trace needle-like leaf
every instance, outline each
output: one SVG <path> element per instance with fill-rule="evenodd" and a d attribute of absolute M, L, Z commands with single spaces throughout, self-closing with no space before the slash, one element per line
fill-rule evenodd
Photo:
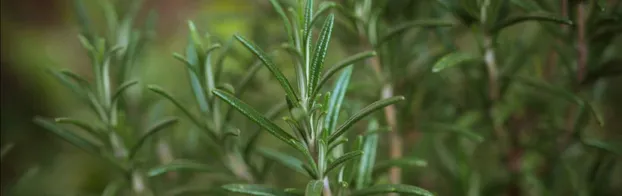
<path fill-rule="evenodd" d="M 132 159 L 136 154 L 140 148 L 148 138 L 161 131 L 166 130 L 166 128 L 171 126 L 178 122 L 178 118 L 167 118 L 169 119 L 165 119 L 158 122 L 148 129 L 146 133 L 142 136 L 140 138 L 136 143 L 131 149 L 130 151 L 129 158 Z"/>
<path fill-rule="evenodd" d="M 170 101 L 182 111 L 195 125 L 199 127 L 204 128 L 206 127 L 205 124 L 201 123 L 201 121 L 197 118 L 186 108 L 178 101 L 174 98 L 168 93 L 159 87 L 154 85 L 149 85 L 147 88 L 152 91 L 162 96 Z"/>
<path fill-rule="evenodd" d="M 511 26 L 522 22 L 533 21 L 541 21 L 552 22 L 567 25 L 571 25 L 573 24 L 571 20 L 565 19 L 560 18 L 553 14 L 547 13 L 530 13 L 532 14 L 511 17 L 497 24 L 490 29 L 491 34 L 495 34 L 504 29 Z"/>
<path fill-rule="evenodd" d="M 393 97 L 377 101 L 367 106 L 352 116 L 347 120 L 334 132 L 330 135 L 328 142 L 330 144 L 335 141 L 338 137 L 342 135 L 355 123 L 362 119 L 373 112 L 377 110 L 387 106 L 404 100 L 404 96 L 395 96 L 397 97 Z"/>
<path fill-rule="evenodd" d="M 283 22 L 285 27 L 286 32 L 288 36 L 288 40 L 291 45 L 294 45 L 294 37 L 292 31 L 291 23 L 284 10 L 281 6 L 279 2 L 276 0 L 270 0 L 270 2 L 277 13 Z"/>
<path fill-rule="evenodd" d="M 336 126 L 337 128 L 337 123 L 341 108 L 341 105 L 344 99 L 353 69 L 352 65 L 344 70 L 337 81 L 333 90 L 330 96 L 327 112 L 324 125 L 327 130 L 329 134 L 335 131 Z"/>
<path fill-rule="evenodd" d="M 414 195 L 429 196 L 433 196 L 434 194 L 422 188 L 414 186 L 401 184 L 384 184 L 382 185 L 377 185 L 367 188 L 355 191 L 354 191 L 349 195 L 354 196 L 377 195 L 379 194 L 396 193 Z"/>
<path fill-rule="evenodd" d="M 453 67 L 467 61 L 477 60 L 478 58 L 472 55 L 467 53 L 458 52 L 454 52 L 444 56 L 439 60 L 435 63 L 432 69 L 433 72 L 439 72 L 443 70 L 448 68 Z"/>
<path fill-rule="evenodd" d="M 314 94 L 317 90 L 315 89 L 318 88 L 318 82 L 320 78 L 327 52 L 333 27 L 334 18 L 334 14 L 330 14 L 326 20 L 322 29 L 315 49 L 315 53 L 313 57 L 311 68 L 310 81 L 309 95 L 314 98 Z"/>
<path fill-rule="evenodd" d="M 259 150 L 259 154 L 260 153 L 265 157 L 279 163 L 288 168 L 305 175 L 310 176 L 310 175 L 303 167 L 304 163 L 300 160 L 295 157 L 276 151 L 266 148 L 261 148 L 260 146 Z"/>
<path fill-rule="evenodd" d="M 357 190 L 363 188 L 372 181 L 373 167 L 374 169 L 376 157 L 378 145 L 379 136 L 377 134 L 373 134 L 365 137 L 363 142 L 363 146 L 362 150 L 364 153 L 361 157 L 358 166 L 358 170 L 356 174 L 357 179 L 355 182 L 355 187 Z M 367 132 L 370 132 L 374 130 L 378 129 L 378 122 L 376 119 L 372 119 L 369 123 Z"/>
<path fill-rule="evenodd" d="M 90 153 L 99 154 L 100 150 L 99 146 L 90 141 L 75 134 L 70 131 L 65 130 L 51 122 L 40 117 L 36 117 L 34 120 L 35 123 L 58 136 L 62 139 Z"/>
<path fill-rule="evenodd" d="M 195 172 L 218 172 L 218 169 L 214 169 L 214 168 L 208 165 L 201 163 L 195 162 L 197 161 L 178 159 L 166 164 L 161 165 L 151 168 L 147 173 L 148 177 L 153 177 L 161 175 L 169 172 L 176 171 L 183 171 L 183 170 Z"/>
<path fill-rule="evenodd" d="M 112 97 L 112 102 L 114 102 L 118 100 L 124 91 L 131 87 L 132 86 L 138 84 L 138 81 L 136 80 L 131 80 L 133 81 L 128 81 L 121 84 L 115 92 Z"/>
<path fill-rule="evenodd" d="M 325 172 L 325 176 L 326 175 L 331 171 L 334 169 L 338 168 L 341 165 L 347 162 L 356 158 L 357 157 L 362 155 L 364 153 L 361 151 L 354 151 L 345 154 L 332 162 L 330 164 L 327 168 Z"/>
<path fill-rule="evenodd" d="M 105 133 L 92 126 L 87 123 L 76 119 L 66 118 L 56 118 L 55 121 L 57 123 L 66 124 L 70 124 L 78 127 L 88 132 L 94 136 L 98 137 L 99 139 L 103 139 L 106 137 Z"/>
<path fill-rule="evenodd" d="M 376 56 L 376 52 L 374 51 L 365 51 L 367 52 L 362 52 L 348 57 L 332 66 L 327 70 L 318 84 L 317 89 L 319 89 L 335 74 L 339 71 L 343 69 L 360 61 L 361 61 L 365 60 L 374 56 Z"/>
<path fill-rule="evenodd" d="M 261 126 L 274 136 L 283 141 L 291 145 L 289 140 L 295 139 L 282 129 L 272 122 L 255 110 L 245 103 L 238 99 L 232 95 L 224 91 L 217 89 L 213 91 L 215 95 L 230 105 L 248 118 L 256 123 Z"/>
<path fill-rule="evenodd" d="M 240 193 L 249 195 L 266 196 L 297 196 L 297 194 L 289 193 L 282 190 L 268 187 L 260 185 L 250 184 L 227 184 L 229 185 L 224 185 L 223 188 L 229 191 L 236 193 Z"/>
<path fill-rule="evenodd" d="M 277 79 L 284 90 L 289 101 L 296 105 L 299 104 L 297 96 L 294 91 L 287 79 L 279 69 L 275 65 L 271 59 L 259 48 L 255 45 L 241 36 L 235 34 L 235 38 L 239 41 L 249 50 L 258 57 Z"/>

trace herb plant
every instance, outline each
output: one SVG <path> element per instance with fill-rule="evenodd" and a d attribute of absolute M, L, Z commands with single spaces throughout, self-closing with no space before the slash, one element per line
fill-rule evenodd
<path fill-rule="evenodd" d="M 140 5 L 139 1 L 135 1 L 130 9 L 123 18 L 118 18 L 114 5 L 106 1 L 102 1 L 102 5 L 108 25 L 108 31 L 105 36 L 100 36 L 91 28 L 89 19 L 85 12 L 84 7 L 81 1 L 75 1 L 75 6 L 79 15 L 79 20 L 82 32 L 79 38 L 91 61 L 94 79 L 92 82 L 70 71 L 50 71 L 59 81 L 73 92 L 75 97 L 86 104 L 96 117 L 96 121 L 67 117 L 56 118 L 51 121 L 43 117 L 35 117 L 34 122 L 68 142 L 108 162 L 117 169 L 119 179 L 110 182 L 103 192 L 103 195 L 116 195 L 125 187 L 129 187 L 135 195 L 153 195 L 148 183 L 144 161 L 140 159 L 139 153 L 147 140 L 157 133 L 164 130 L 177 123 L 177 118 L 166 118 L 152 124 L 143 132 L 138 132 L 133 126 L 130 118 L 125 118 L 127 111 L 127 102 L 123 102 L 124 92 L 140 83 L 136 80 L 128 80 L 131 68 L 135 65 L 153 27 L 148 25 L 146 30 L 141 32 L 131 29 L 134 19 Z"/>
<path fill-rule="evenodd" d="M 98 29 L 85 1 L 74 0 L 80 33 L 78 40 L 87 53 L 93 74 L 80 75 L 68 70 L 50 70 L 51 75 L 73 92 L 69 96 L 80 101 L 89 115 L 73 114 L 60 118 L 35 117 L 33 123 L 110 165 L 115 174 L 100 187 L 80 191 L 79 195 L 291 195 L 321 196 L 402 195 L 612 195 L 619 192 L 622 150 L 618 133 L 620 74 L 622 1 L 594 0 L 444 0 L 422 1 L 360 0 L 272 0 L 250 1 L 233 15 L 258 24 L 254 29 L 232 29 L 241 33 L 221 35 L 217 25 L 188 21 L 183 52 L 172 54 L 187 80 L 175 89 L 188 89 L 189 98 L 154 84 L 146 85 L 134 78 L 137 67 L 153 70 L 142 61 L 147 56 L 151 41 L 162 41 L 167 54 L 177 41 L 155 40 L 155 14 L 141 18 L 142 1 L 99 0 L 95 2 L 103 15 L 104 29 Z M 35 166 L 10 184 L 18 188 L 3 186 L 3 193 L 19 195 L 32 179 L 47 175 L 43 167 Z M 162 100 L 181 115 L 167 118 L 151 109 L 158 106 L 136 95 L 145 90 L 145 96 Z M 11 151 L 12 144 L 2 144 L 0 159 L 4 163 L 28 144 L 16 141 L 21 149 Z M 168 146 L 163 156 L 152 140 L 157 137 L 157 142 Z M 209 5 L 229 5 L 229 1 L 207 1 Z M 245 13 L 247 7 L 271 10 Z M 268 139 L 279 143 L 265 142 L 262 133 L 268 133 Z M 166 78 L 184 78 L 167 72 Z M 263 25 L 275 20 L 280 26 Z"/>

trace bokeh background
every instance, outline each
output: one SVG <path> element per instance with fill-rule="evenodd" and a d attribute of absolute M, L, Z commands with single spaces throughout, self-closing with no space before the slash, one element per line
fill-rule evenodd
<path fill-rule="evenodd" d="M 2 159 L 2 195 L 97 195 L 113 177 L 110 166 L 93 156 L 61 140 L 32 123 L 34 116 L 68 116 L 91 119 L 85 105 L 73 98 L 71 92 L 56 81 L 46 70 L 68 69 L 89 78 L 92 73 L 88 58 L 77 37 L 79 29 L 71 0 L 1 0 L 1 146 L 14 145 Z M 403 154 L 428 160 L 428 166 L 404 169 L 403 183 L 418 185 L 443 195 L 504 195 L 504 184 L 511 178 L 505 164 L 507 157 L 500 153 L 482 111 L 485 98 L 484 72 L 474 64 L 439 74 L 430 71 L 430 67 L 440 55 L 452 50 L 480 53 L 476 35 L 465 25 L 444 30 L 409 30 L 398 40 L 393 40 L 389 46 L 401 53 L 389 55 L 388 75 L 395 84 L 395 93 L 405 95 L 408 100 L 398 106 L 399 131 L 405 142 Z M 139 128 L 156 117 L 181 114 L 169 103 L 144 87 L 156 83 L 190 105 L 193 100 L 184 66 L 172 57 L 173 52 L 183 53 L 188 40 L 187 21 L 192 19 L 202 31 L 207 31 L 225 43 L 236 33 L 247 36 L 265 49 L 274 49 L 287 40 L 281 22 L 267 0 L 145 0 L 136 20 L 136 26 L 144 26 L 150 11 L 158 14 L 154 33 L 147 45 L 142 58 L 131 71 L 131 77 L 141 80 L 139 85 L 129 91 L 133 118 Z M 515 131 L 521 151 L 519 183 L 526 195 L 590 195 L 590 171 L 599 169 L 598 161 L 609 163 L 608 170 L 600 172 L 602 195 L 616 195 L 622 192 L 622 155 L 576 144 L 561 152 L 556 152 L 556 138 L 563 136 L 566 125 L 568 103 L 525 86 L 513 85 L 504 101 L 504 110 L 496 115 L 506 115 L 510 133 Z M 575 67 L 576 55 L 572 52 L 576 43 L 547 32 L 546 25 L 530 22 L 509 28 L 500 35 L 498 53 L 502 68 L 512 63 L 521 68 L 516 74 L 540 80 L 551 75 L 549 83 L 564 89 L 573 73 L 560 67 L 565 63 Z M 583 87 L 579 94 L 589 98 L 606 123 L 601 127 L 593 119 L 587 124 L 586 134 L 599 140 L 610 142 L 614 151 L 620 152 L 622 137 L 622 78 L 614 75 Z M 181 124 L 172 131 L 159 135 L 148 150 L 155 154 L 146 158 L 158 162 L 161 158 L 159 148 L 164 144 L 172 156 L 208 161 L 211 155 L 208 148 L 192 129 L 189 121 L 182 118 Z M 388 2 L 379 31 L 412 19 L 424 18 L 453 19 L 452 15 L 434 0 L 396 0 Z M 363 65 L 355 68 L 353 81 L 346 97 L 354 109 L 378 99 L 382 85 L 375 81 L 377 74 L 371 66 Z M 261 111 L 266 111 L 283 99 L 272 95 L 281 93 L 279 86 L 267 70 L 261 69 L 242 98 Z M 329 65 L 360 50 L 360 39 L 347 33 L 347 28 L 336 25 L 327 61 Z M 242 77 L 254 61 L 251 54 L 235 43 L 235 49 L 225 60 L 223 81 L 234 83 Z M 278 187 L 303 187 L 307 179 L 277 167 L 271 173 L 268 181 Z M 622 38 L 614 36 L 601 54 L 592 54 L 598 63 L 618 59 L 610 66 L 621 68 Z M 84 1 L 95 28 L 104 31 L 105 22 L 96 1 Z M 209 176 L 187 174 L 189 180 L 162 185 L 166 188 L 181 184 L 212 186 Z M 287 75 L 293 77 L 294 70 L 284 52 L 276 60 Z M 236 113 L 236 124 L 241 130 L 254 129 L 255 125 Z M 388 158 L 387 139 L 383 135 L 378 153 L 380 159 Z M 264 133 L 260 145 L 286 147 Z M 548 59 L 561 46 L 571 55 L 562 55 L 558 61 Z M 458 131 L 447 131 L 432 125 L 431 121 L 458 127 Z M 541 0 L 552 7 L 551 12 L 559 12 L 557 0 Z M 462 135 L 472 133 L 482 137 L 482 141 L 474 141 Z M 549 156 L 559 157 L 562 161 L 551 166 Z M 128 8 L 129 2 L 117 1 L 118 9 Z M 366 128 L 366 122 L 354 127 L 359 133 Z M 378 177 L 378 182 L 386 182 L 388 177 L 384 174 Z M 513 5 L 511 13 L 526 12 Z M 383 122 L 383 115 L 379 112 L 375 117 Z M 552 166 L 553 173 L 541 172 Z M 615 0 L 607 2 L 609 6 L 617 5 Z M 566 37 L 573 37 L 573 26 Z M 620 6 L 606 8 L 620 11 Z"/>

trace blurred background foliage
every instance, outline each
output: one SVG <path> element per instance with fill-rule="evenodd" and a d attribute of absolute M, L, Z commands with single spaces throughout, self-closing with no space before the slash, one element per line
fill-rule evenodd
<path fill-rule="evenodd" d="M 622 23 L 622 9 L 619 0 L 585 1 L 590 13 L 586 80 L 576 81 L 578 70 L 577 12 L 578 1 L 546 0 L 506 0 L 508 7 L 497 14 L 515 15 L 540 10 L 570 19 L 575 25 L 567 26 L 551 23 L 529 22 L 517 24 L 498 33 L 495 46 L 502 96 L 493 103 L 488 99 L 488 81 L 485 65 L 471 61 L 436 73 L 431 70 L 435 62 L 448 53 L 460 51 L 474 55 L 484 55 L 480 28 L 467 18 L 469 10 L 453 8 L 459 0 L 381 0 L 373 2 L 374 10 L 380 15 L 376 31 L 383 34 L 406 22 L 421 19 L 448 19 L 460 24 L 447 28 L 410 28 L 376 48 L 383 66 L 380 74 L 367 62 L 356 65 L 345 102 L 348 114 L 378 99 L 385 80 L 394 85 L 395 95 L 404 95 L 408 100 L 397 105 L 398 131 L 404 142 L 404 156 L 427 160 L 427 167 L 404 167 L 401 183 L 418 185 L 441 195 L 512 195 L 511 186 L 517 186 L 521 195 L 616 195 L 622 192 L 622 84 L 622 39 L 619 35 Z M 111 166 L 55 137 L 32 123 L 33 116 L 70 116 L 89 121 L 96 118 L 46 71 L 68 69 L 91 80 L 92 73 L 88 57 L 76 37 L 80 32 L 71 0 L 1 0 L 1 7 L 1 88 L 1 147 L 13 146 L 2 158 L 2 195 L 98 195 L 113 177 Z M 148 40 L 141 57 L 128 74 L 141 82 L 127 91 L 128 115 L 137 130 L 161 116 L 183 116 L 173 105 L 145 88 L 149 84 L 157 84 L 188 105 L 194 102 L 184 66 L 172 57 L 173 52 L 183 53 L 188 39 L 187 20 L 192 20 L 204 32 L 210 32 L 223 46 L 230 42 L 234 34 L 245 35 L 267 51 L 278 49 L 287 38 L 280 19 L 267 0 L 145 0 L 138 13 L 134 27 L 144 27 L 150 12 L 157 13 L 155 31 L 145 35 Z M 160 133 L 144 150 L 147 163 L 165 162 L 172 158 L 183 158 L 208 162 L 215 155 L 186 118 L 181 118 L 180 124 L 172 130 Z M 346 16 L 338 15 L 333 37 L 326 62 L 330 65 L 345 57 L 365 50 L 368 45 L 357 29 L 343 21 Z M 278 84 L 266 69 L 261 68 L 241 98 L 261 112 L 265 112 L 283 100 Z M 225 57 L 222 81 L 235 84 L 245 75 L 256 59 L 239 44 L 232 42 L 232 51 Z M 215 186 L 210 180 L 218 177 L 201 174 L 183 173 L 154 183 L 164 190 L 183 185 Z M 277 187 L 303 187 L 308 179 L 275 165 L 265 181 Z M 555 90 L 566 92 L 587 101 L 604 124 L 600 125 L 596 118 L 583 118 L 573 103 L 559 97 Z M 94 28 L 101 34 L 106 34 L 106 23 L 97 1 L 83 1 Z M 287 76 L 294 76 L 294 65 L 285 52 L 277 51 L 275 61 Z M 234 121 L 244 139 L 257 127 L 241 115 L 235 114 Z M 381 134 L 377 159 L 389 158 L 389 142 L 385 134 Z M 259 146 L 285 147 L 267 134 L 261 134 Z M 130 9 L 131 1 L 113 0 L 120 11 Z M 358 123 L 352 133 L 359 134 L 365 131 L 367 123 Z M 335 1 L 348 9 L 356 4 L 356 0 Z M 388 183 L 388 172 L 377 177 L 377 183 Z M 382 111 L 373 115 L 386 127 Z M 496 126 L 504 127 L 503 137 L 495 135 Z M 281 0 L 281 4 L 295 4 L 295 0 Z M 560 2 L 568 2 L 565 9 Z"/>

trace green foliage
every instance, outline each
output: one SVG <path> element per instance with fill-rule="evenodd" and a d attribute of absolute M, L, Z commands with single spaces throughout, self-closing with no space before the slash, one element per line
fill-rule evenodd
<path fill-rule="evenodd" d="M 100 186 L 75 194 L 116 195 L 279 195 L 344 196 L 401 194 L 411 195 L 613 195 L 619 183 L 621 145 L 617 134 L 619 113 L 620 39 L 621 4 L 615 1 L 487 0 L 388 1 L 380 0 L 315 1 L 311 0 L 267 0 L 240 5 L 256 9 L 271 8 L 234 16 L 262 23 L 231 35 L 209 34 L 202 30 L 219 31 L 211 22 L 188 21 L 183 52 L 173 53 L 172 58 L 185 77 L 164 70 L 165 78 L 175 81 L 174 87 L 157 84 L 144 84 L 143 79 L 131 79 L 137 70 L 158 70 L 143 65 L 142 57 L 154 58 L 150 63 L 163 60 L 148 52 L 154 33 L 154 15 L 142 18 L 140 0 L 124 5 L 118 1 L 96 1 L 101 17 L 94 17 L 84 0 L 74 0 L 74 6 L 80 33 L 78 40 L 88 57 L 92 74 L 78 74 L 68 70 L 49 70 L 50 74 L 72 94 L 84 107 L 71 115 L 52 119 L 36 116 L 34 124 L 114 168 Z M 12 156 L 12 144 L 2 145 L 2 163 Z M 101 18 L 105 29 L 98 29 L 95 18 Z M 275 21 L 283 24 L 277 27 L 267 23 Z M 25 181 L 13 185 L 19 188 Z M 144 22 L 144 28 L 135 28 Z"/>

